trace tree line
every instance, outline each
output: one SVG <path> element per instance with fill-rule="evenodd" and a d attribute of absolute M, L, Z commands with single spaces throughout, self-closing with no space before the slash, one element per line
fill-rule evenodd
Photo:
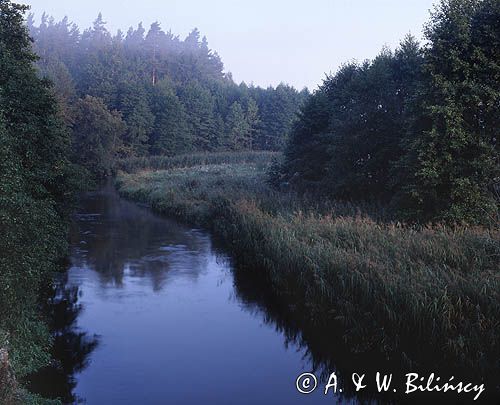
<path fill-rule="evenodd" d="M 422 47 L 412 36 L 407 36 L 393 53 L 385 48 L 375 59 L 361 63 L 347 63 L 335 74 L 328 77 L 302 108 L 285 151 L 284 162 L 273 171 L 273 183 L 288 183 L 300 190 L 318 189 L 332 198 L 359 201 L 377 201 L 391 207 L 409 221 L 427 221 L 444 220 L 449 222 L 498 223 L 498 212 L 500 181 L 499 148 L 500 90 L 500 3 L 496 0 L 443 0 L 435 9 L 424 31 L 426 42 Z"/>
<path fill-rule="evenodd" d="M 218 54 L 210 49 L 206 39 L 195 29 L 183 40 L 169 31 L 165 32 L 158 23 L 153 23 L 147 32 L 141 24 L 124 34 L 120 30 L 113 36 L 107 29 L 100 13 L 91 27 L 82 31 L 66 18 L 58 22 L 44 14 L 38 27 L 32 15 L 28 19 L 28 27 L 34 42 L 34 48 L 39 57 L 37 64 L 42 76 L 50 78 L 55 84 L 56 93 L 63 108 L 63 117 L 73 131 L 73 148 L 75 160 L 99 176 L 109 174 L 115 157 L 155 155 L 172 155 L 196 151 L 243 150 L 280 150 L 283 146 L 299 107 L 309 94 L 306 89 L 300 92 L 285 84 L 267 88 L 235 84 L 230 75 L 223 72 L 223 64 Z"/>

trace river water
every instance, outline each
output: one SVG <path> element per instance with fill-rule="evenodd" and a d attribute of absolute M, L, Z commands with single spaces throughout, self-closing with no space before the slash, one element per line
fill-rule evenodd
<path fill-rule="evenodd" d="M 263 404 L 334 403 L 344 398 L 339 394 L 326 398 L 319 393 L 304 396 L 295 389 L 295 380 L 298 375 L 313 368 L 312 357 L 296 332 L 291 332 L 259 282 L 235 271 L 230 257 L 218 248 L 208 233 L 158 216 L 148 209 L 119 198 L 110 188 L 83 197 L 75 217 L 71 237 L 71 261 L 68 272 L 57 281 L 51 306 L 57 363 L 33 377 L 32 388 L 46 397 L 61 398 L 65 403 L 112 404 Z"/>
<path fill-rule="evenodd" d="M 218 404 L 311 404 L 409 402 L 410 396 L 392 397 L 376 391 L 372 376 L 379 370 L 387 372 L 387 364 L 366 354 L 355 355 L 342 341 L 342 328 L 333 325 L 327 329 L 308 325 L 312 323 L 277 300 L 262 272 L 237 267 L 216 240 L 206 231 L 182 225 L 154 214 L 150 209 L 121 199 L 111 187 L 83 196 L 74 218 L 71 233 L 71 251 L 68 271 L 57 277 L 46 308 L 54 337 L 54 363 L 30 379 L 29 389 L 47 398 L 60 398 L 64 404 L 86 403 L 91 405 Z M 314 372 L 318 377 L 318 388 L 309 396 L 296 390 L 296 377 L 305 372 Z M 326 380 L 333 371 L 339 377 L 337 392 L 323 395 Z M 351 379 L 356 374 L 367 373 L 365 389 L 357 393 Z M 448 394 L 430 398 L 441 403 L 456 403 L 457 395 Z M 397 367 L 394 375 L 401 377 L 410 369 Z M 459 398 L 470 402 L 470 395 Z"/>

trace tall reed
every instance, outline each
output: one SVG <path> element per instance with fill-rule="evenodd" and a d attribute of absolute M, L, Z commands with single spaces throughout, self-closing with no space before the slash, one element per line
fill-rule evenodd
<path fill-rule="evenodd" d="M 340 203 L 318 204 L 289 193 L 279 193 L 269 188 L 265 181 L 266 164 L 241 162 L 175 167 L 161 171 L 144 170 L 133 173 L 120 173 L 117 180 L 119 192 L 127 197 L 149 203 L 159 212 L 210 227 L 228 243 L 232 250 L 247 266 L 266 270 L 276 292 L 305 304 L 314 320 L 320 324 L 334 320 L 344 324 L 346 340 L 360 351 L 375 347 L 386 353 L 416 353 L 421 349 L 475 368 L 492 367 L 498 371 L 500 351 L 500 233 L 496 229 L 473 228 L 453 228 L 437 225 L 417 229 L 378 219 L 355 206 Z"/>

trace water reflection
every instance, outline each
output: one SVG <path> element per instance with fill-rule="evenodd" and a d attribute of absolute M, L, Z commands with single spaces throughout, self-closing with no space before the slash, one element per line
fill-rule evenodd
<path fill-rule="evenodd" d="M 377 392 L 369 388 L 362 392 L 355 392 L 354 386 L 349 380 L 353 372 L 368 371 L 366 364 L 368 360 L 374 365 L 379 364 L 387 365 L 387 362 L 373 354 L 369 360 L 369 355 L 356 356 L 344 341 L 339 325 L 318 325 L 311 321 L 311 316 L 295 303 L 286 303 L 283 297 L 279 298 L 269 287 L 270 282 L 266 277 L 264 272 L 259 272 L 254 269 L 246 269 L 240 265 L 234 268 L 235 301 L 239 301 L 244 308 L 262 321 L 282 337 L 284 346 L 288 349 L 295 350 L 300 349 L 304 363 L 309 364 L 309 370 L 319 377 L 324 386 L 331 373 L 335 372 L 338 377 L 339 386 L 343 386 L 342 403 L 357 403 L 361 401 L 366 404 L 373 404 L 382 403 L 384 398 Z"/>
<path fill-rule="evenodd" d="M 343 330 L 334 324 L 316 326 L 299 301 L 288 304 L 268 288 L 269 282 L 259 270 L 236 267 L 207 233 L 160 218 L 147 209 L 122 200 L 111 189 L 83 197 L 71 233 L 71 262 L 68 272 L 56 281 L 47 309 L 53 322 L 51 326 L 55 337 L 55 364 L 33 377 L 32 389 L 49 398 L 60 398 L 66 405 L 81 402 L 92 404 L 193 404 L 206 403 L 229 404 L 254 404 L 375 403 L 398 400 L 376 393 L 374 384 L 361 392 L 356 392 L 348 380 L 353 372 L 393 372 L 402 377 L 402 369 L 375 355 L 353 353 L 343 339 Z M 299 395 L 295 389 L 295 378 L 303 372 L 313 370 L 324 377 L 333 371 L 338 373 L 344 392 L 326 397 L 318 391 L 309 396 Z"/>
<path fill-rule="evenodd" d="M 52 364 L 42 370 L 30 378 L 29 388 L 47 398 L 58 398 L 65 403 L 79 403 L 83 400 L 74 394 L 74 390 L 76 386 L 76 375 L 84 370 L 90 364 L 90 355 L 97 347 L 99 343 L 98 336 L 89 334 L 76 326 L 76 321 L 83 307 L 78 303 L 79 287 L 68 285 L 67 274 L 59 274 L 54 281 L 52 288 L 47 294 L 44 311 L 49 319 L 49 325 L 54 341 L 52 355 L 53 359 Z"/>
<path fill-rule="evenodd" d="M 72 256 L 72 266 L 94 270 L 98 274 L 103 288 L 111 286 L 122 287 L 124 274 L 129 273 L 138 277 L 145 277 L 151 282 L 154 291 L 160 291 L 167 281 L 172 266 L 177 272 L 182 271 L 184 277 L 197 278 L 199 268 L 204 266 L 205 254 L 200 254 L 210 249 L 209 238 L 195 230 L 190 230 L 195 237 L 186 238 L 185 228 L 172 221 L 160 220 L 148 210 L 140 209 L 128 202 L 120 200 L 115 193 L 108 189 L 105 193 L 105 199 L 101 193 L 90 194 L 85 201 L 84 212 L 75 215 L 76 220 L 71 239 L 71 243 L 74 248 Z M 164 239 L 168 228 L 168 242 Z"/>

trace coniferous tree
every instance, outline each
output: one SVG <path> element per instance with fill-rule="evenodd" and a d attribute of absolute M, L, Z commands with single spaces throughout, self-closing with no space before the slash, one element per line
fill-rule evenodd
<path fill-rule="evenodd" d="M 180 98 L 184 106 L 189 117 L 188 124 L 190 137 L 195 148 L 199 150 L 206 151 L 213 150 L 218 146 L 215 138 L 216 134 L 215 132 L 214 101 L 212 96 L 208 90 L 204 88 L 197 82 L 193 81 L 184 86 L 180 90 Z"/>
<path fill-rule="evenodd" d="M 260 91 L 260 96 L 257 101 L 259 110 L 261 112 L 260 121 L 260 125 L 256 135 L 257 148 L 264 150 L 281 150 L 285 144 L 288 135 L 296 118 L 297 108 L 300 105 L 299 96 L 296 90 L 281 83 L 276 89 L 269 88 L 264 91 Z"/>
<path fill-rule="evenodd" d="M 279 149 L 287 136 L 299 105 L 305 96 L 294 89 L 283 85 L 278 89 L 260 89 L 250 88 L 244 84 L 236 85 L 230 75 L 223 72 L 223 65 L 217 53 L 209 48 L 207 39 L 195 28 L 184 41 L 170 32 L 163 31 L 159 23 L 153 23 L 147 33 L 140 23 L 137 28 L 130 28 L 125 38 L 120 31 L 114 37 L 108 31 L 103 17 L 99 14 L 92 27 L 82 33 L 67 19 L 57 22 L 47 16 L 43 16 L 41 25 L 36 27 L 32 19 L 30 23 L 30 31 L 34 37 L 37 50 L 42 57 L 38 63 L 41 75 L 51 78 L 56 82 L 56 94 L 64 106 L 63 112 L 66 122 L 71 124 L 74 105 L 77 99 L 88 95 L 102 99 L 110 110 L 119 110 L 127 124 L 127 130 L 122 141 L 129 154 L 162 153 L 174 153 L 179 150 L 221 150 L 234 147 L 234 142 L 230 139 L 228 119 L 234 117 L 230 107 L 237 101 L 243 109 L 246 122 L 251 128 L 250 139 L 242 143 L 238 141 L 238 148 L 267 149 Z M 176 94 L 154 89 L 162 82 L 169 82 Z M 175 110 L 185 118 L 172 119 Z M 184 130 L 182 140 L 178 134 Z"/>
<path fill-rule="evenodd" d="M 152 112 L 155 118 L 153 131 L 151 137 L 151 153 L 159 155 L 173 155 L 177 153 L 185 153 L 191 149 L 188 130 L 187 115 L 181 102 L 168 82 L 164 80 L 160 82 L 154 87 L 152 97 Z"/>
<path fill-rule="evenodd" d="M 251 144 L 251 127 L 248 122 L 243 109 L 239 102 L 235 102 L 231 105 L 227 121 L 227 126 L 228 136 L 231 143 L 230 148 L 234 150 L 242 150 L 249 149 Z"/>
<path fill-rule="evenodd" d="M 249 149 L 254 149 L 255 145 L 255 139 L 258 128 L 260 123 L 259 112 L 258 106 L 256 102 L 253 98 L 249 98 L 247 102 L 246 111 L 246 119 L 249 129 L 249 137 L 250 143 L 248 146 Z"/>
<path fill-rule="evenodd" d="M 154 116 L 150 108 L 147 92 L 142 86 L 132 83 L 123 83 L 120 88 L 120 95 L 118 103 L 119 109 L 123 114 L 123 118 L 127 125 L 127 129 L 123 141 L 124 145 L 129 151 L 129 155 L 142 155 L 146 153 L 153 128 L 154 122 Z"/>

